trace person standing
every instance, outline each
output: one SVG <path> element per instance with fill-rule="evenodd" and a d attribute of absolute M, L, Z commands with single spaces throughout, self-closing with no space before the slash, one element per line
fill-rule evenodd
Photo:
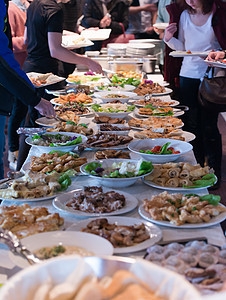
<path fill-rule="evenodd" d="M 198 102 L 198 92 L 200 83 L 206 71 L 207 67 L 203 59 L 198 56 L 184 56 L 180 72 L 180 80 L 181 104 L 189 106 L 189 110 L 183 117 L 184 124 L 184 129 L 195 134 L 197 138 L 192 142 L 195 155 L 198 162 L 203 166 L 205 162 L 214 169 L 220 184 L 221 170 L 222 143 L 220 134 L 217 125 L 218 113 L 205 111 Z M 219 0 L 184 0 L 183 5 L 184 9 L 179 16 L 179 24 L 173 22 L 166 28 L 164 40 L 171 49 L 181 51 L 207 51 L 226 46 L 226 41 L 221 33 L 226 26 L 225 11 L 226 13 L 226 4 Z M 178 31 L 178 38 L 174 38 L 174 34 Z M 171 5 L 167 8 L 170 12 Z M 219 6 L 216 6 L 216 1 Z"/>
<path fill-rule="evenodd" d="M 51 103 L 48 101 L 38 96 L 32 84 L 26 75 L 21 69 L 19 63 L 16 61 L 10 46 L 12 46 L 11 39 L 11 34 L 10 27 L 8 21 L 8 16 L 7 12 L 8 8 L 8 0 L 0 0 L 0 69 L 0 129 L 1 133 L 0 138 L 0 178 L 4 178 L 3 154 L 4 150 L 5 140 L 4 132 L 6 119 L 6 116 L 9 116 L 11 112 L 14 100 L 12 96 L 19 98 L 25 105 L 31 105 L 40 112 L 40 114 L 44 115 L 48 117 L 55 116 L 55 112 Z"/>
<path fill-rule="evenodd" d="M 128 4 L 126 0 L 85 0 L 85 4 L 83 10 L 83 14 L 84 16 L 82 20 L 82 25 L 86 28 L 94 27 L 98 27 L 102 29 L 111 29 L 111 33 L 109 39 L 109 43 L 112 37 L 118 36 L 124 33 L 128 27 Z M 102 41 L 94 42 L 94 45 L 86 48 L 86 50 L 100 50 L 102 46 Z"/>
<path fill-rule="evenodd" d="M 155 32 L 153 26 L 156 20 L 157 16 L 157 6 L 158 0 L 134 0 L 129 8 L 129 26 L 126 33 L 135 35 L 135 39 L 154 39 L 158 38 L 158 36 Z"/>
<path fill-rule="evenodd" d="M 13 51 L 15 58 L 18 62 L 22 68 L 25 60 L 27 56 L 27 51 L 26 46 L 24 43 L 24 33 L 26 18 L 26 11 L 29 6 L 29 2 L 26 0 L 13 0 L 9 2 L 9 6 L 8 11 L 10 27 L 11 26 Z M 15 98 L 13 106 L 12 113 L 8 121 L 8 138 L 9 150 L 8 155 L 9 167 L 12 169 L 16 169 L 16 166 L 19 148 L 19 136 L 17 133 L 17 129 L 21 126 L 23 126 L 27 111 L 27 106 L 25 105 L 19 100 Z"/>

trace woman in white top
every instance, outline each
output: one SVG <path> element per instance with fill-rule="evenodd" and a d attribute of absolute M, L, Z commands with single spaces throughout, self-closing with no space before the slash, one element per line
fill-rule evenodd
<path fill-rule="evenodd" d="M 200 81 L 203 77 L 207 68 L 206 64 L 200 56 L 185 56 L 183 59 L 182 66 L 180 70 L 180 86 L 181 104 L 189 106 L 189 110 L 185 115 L 183 119 L 185 124 L 184 129 L 195 134 L 197 139 L 193 142 L 194 152 L 197 160 L 202 166 L 206 160 L 209 165 L 214 168 L 218 176 L 220 177 L 221 156 L 222 156 L 221 144 L 221 136 L 217 127 L 217 122 L 218 114 L 214 113 L 209 113 L 203 110 L 198 101 L 198 92 Z M 201 51 L 199 52 L 209 51 L 220 47 L 216 37 L 212 26 L 213 6 L 214 0 L 184 0 L 185 9 L 180 16 L 178 39 L 172 37 L 177 30 L 177 26 L 176 23 L 172 23 L 166 28 L 164 40 L 171 49 L 179 51 Z"/>

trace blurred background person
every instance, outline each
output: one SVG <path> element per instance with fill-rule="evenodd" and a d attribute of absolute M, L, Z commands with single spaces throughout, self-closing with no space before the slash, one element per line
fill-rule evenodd
<path fill-rule="evenodd" d="M 214 169 L 218 179 L 217 187 L 219 186 L 221 177 L 221 168 L 222 146 L 221 136 L 217 126 L 218 117 L 218 113 L 206 111 L 199 103 L 198 98 L 198 92 L 201 80 L 206 72 L 207 66 L 202 57 L 196 56 L 184 56 L 180 72 L 180 101 L 182 105 L 189 106 L 189 110 L 182 118 L 184 122 L 184 130 L 194 133 L 197 138 L 192 142 L 194 152 L 197 162 L 202 165 L 207 164 Z M 174 20 L 178 19 L 179 23 L 173 22 L 166 28 L 165 33 L 164 40 L 171 49 L 179 51 L 207 51 L 221 47 L 225 48 L 226 44 L 226 40 L 221 34 L 226 26 L 226 20 L 225 16 L 226 8 L 226 3 L 219 0 L 187 0 L 182 2 L 183 7 L 180 7 L 177 13 L 181 9 L 180 13 L 174 16 Z M 175 15 L 176 10 L 170 10 L 171 6 L 176 4 L 171 4 L 168 8 L 170 13 L 174 12 Z M 173 37 L 176 32 L 178 32 L 178 38 Z M 170 72 L 171 68 L 166 71 Z"/>
<path fill-rule="evenodd" d="M 27 56 L 27 48 L 24 42 L 24 34 L 26 18 L 26 11 L 29 6 L 29 2 L 25 0 L 13 0 L 9 2 L 8 13 L 12 36 L 12 41 L 13 51 L 15 58 L 18 62 L 22 68 L 25 60 Z M 9 151 L 8 155 L 9 167 L 12 169 L 16 169 L 17 160 L 19 148 L 19 136 L 16 131 L 21 126 L 23 126 L 27 111 L 27 106 L 23 104 L 20 100 L 15 98 L 12 113 L 8 121 L 8 137 Z"/>
<path fill-rule="evenodd" d="M 82 24 L 85 28 L 96 27 L 103 28 L 107 28 L 111 29 L 111 33 L 108 42 L 113 38 L 120 35 L 125 33 L 125 32 L 128 27 L 128 2 L 123 0 L 86 0 L 83 10 L 83 14 L 84 16 L 82 20 Z M 93 46 L 87 47 L 86 50 L 91 51 L 95 50 L 99 51 L 102 46 L 102 41 L 95 41 Z"/>
<path fill-rule="evenodd" d="M 158 36 L 154 30 L 153 25 L 156 21 L 157 15 L 157 6 L 158 0 L 133 0 L 129 8 L 129 26 L 126 32 L 126 33 L 135 35 L 135 39 L 158 39 Z"/>
<path fill-rule="evenodd" d="M 102 71 L 100 64 L 89 58 L 71 51 L 61 46 L 62 42 L 63 24 L 64 20 L 63 15 L 63 10 L 60 3 L 65 3 L 70 1 L 68 0 L 33 0 L 27 11 L 27 18 L 25 26 L 25 33 L 24 37 L 27 45 L 27 51 L 28 55 L 23 66 L 23 70 L 27 73 L 29 72 L 46 73 L 50 72 L 58 76 L 59 69 L 58 60 L 72 64 L 82 64 L 87 66 L 92 72 L 101 73 Z M 17 166 L 17 171 L 21 168 L 29 152 L 30 146 L 25 143 L 25 137 L 22 137 L 20 145 Z M 36 127 L 36 119 L 40 117 L 35 110 L 30 109 L 26 124 L 27 127 Z M 45 97 L 50 96 L 46 94 L 44 88 L 39 88 L 38 91 L 41 96 L 45 95 Z"/>

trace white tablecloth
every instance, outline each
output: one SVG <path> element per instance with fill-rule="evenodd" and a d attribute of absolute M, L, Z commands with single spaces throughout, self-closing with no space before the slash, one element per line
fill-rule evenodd
<path fill-rule="evenodd" d="M 189 229 L 173 228 L 162 226 L 160 226 L 162 233 L 162 241 L 165 242 L 183 239 L 194 239 L 204 237 L 208 240 L 209 243 L 220 246 L 226 242 L 223 232 L 219 224 L 211 227 L 196 229 Z M 143 200 L 164 191 L 146 185 L 140 180 L 133 185 L 120 190 L 130 193 L 137 198 L 140 205 Z M 8 256 L 9 251 L 5 245 L 0 244 L 0 274 L 6 274 L 10 275 L 19 269 L 14 269 L 15 265 L 11 261 Z M 72 184 L 69 189 L 70 190 L 87 185 L 97 185 L 96 179 L 92 179 L 87 176 L 78 176 L 73 179 Z M 83 218 L 69 215 L 69 214 L 60 212 L 60 215 L 65 218 L 65 226 L 66 228 L 76 222 L 80 221 Z M 52 206 L 52 200 L 46 200 L 48 201 L 33 202 L 29 202 L 29 205 L 34 206 L 46 206 L 50 212 L 54 212 L 58 211 Z M 193 151 L 191 151 L 183 156 L 177 161 L 182 161 L 195 164 L 196 162 Z M 41 154 L 36 147 L 32 147 L 27 158 L 24 165 L 25 165 L 29 162 L 31 155 L 40 156 Z M 90 160 L 94 159 L 94 155 L 95 151 L 86 150 L 80 155 L 86 157 Z M 137 209 L 123 215 L 126 216 L 140 218 Z M 1 205 L 8 205 L 18 204 L 18 202 L 13 200 L 14 201 L 3 201 Z M 133 253 L 131 256 L 143 257 L 144 251 Z M 196 194 L 204 194 L 208 193 L 207 189 L 204 189 Z M 138 159 L 139 156 L 132 153 L 130 157 Z M 157 81 L 161 82 L 161 78 Z M 85 122 L 88 120 L 84 118 Z M 126 255 L 130 257 L 130 254 Z M 156 79 L 152 78 L 156 81 Z"/>

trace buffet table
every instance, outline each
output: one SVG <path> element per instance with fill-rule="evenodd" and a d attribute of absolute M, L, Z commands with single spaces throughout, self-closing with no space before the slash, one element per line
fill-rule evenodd
<path fill-rule="evenodd" d="M 220 225 L 215 225 L 210 227 L 191 229 L 172 228 L 165 226 L 158 226 L 162 231 L 162 238 L 161 242 L 171 242 L 184 239 L 193 239 L 206 238 L 209 243 L 214 245 L 221 246 L 226 243 L 225 237 L 221 228 Z M 140 205 L 145 198 L 151 198 L 152 195 L 158 194 L 164 191 L 159 189 L 153 188 L 145 184 L 139 179 L 135 184 L 129 187 L 121 189 L 117 189 L 128 193 L 136 197 Z M 4 281 L 7 277 L 12 275 L 20 269 L 9 259 L 9 249 L 4 245 L 0 243 L 0 281 Z M 31 207 L 44 206 L 48 208 L 49 212 L 57 212 L 65 219 L 64 227 L 66 231 L 69 226 L 85 218 L 80 217 L 76 217 L 67 213 L 62 212 L 53 207 L 52 200 L 27 202 Z M 91 186 L 98 185 L 96 180 L 84 175 L 78 175 L 72 179 L 72 183 L 67 191 L 70 191 L 80 187 L 88 185 Z M 197 163 L 192 150 L 181 157 L 178 161 L 187 162 L 193 164 Z M 89 161 L 94 159 L 95 150 L 86 149 L 81 154 L 82 157 L 86 157 Z M 36 147 L 32 147 L 24 164 L 25 165 L 29 162 L 32 155 L 40 156 L 41 154 Z M 137 208 L 132 211 L 122 215 L 123 216 L 132 217 L 142 219 L 138 212 Z M 146 251 L 138 251 L 140 252 L 128 253 L 123 254 L 123 256 L 143 257 Z M 6 200 L 1 203 L 1 206 L 5 205 L 8 206 L 21 204 L 22 202 L 11 200 Z M 163 83 L 162 75 L 156 74 L 148 77 L 155 82 Z M 201 195 L 208 194 L 208 189 L 202 189 L 203 190 L 194 193 Z M 131 153 L 131 159 L 141 159 L 138 155 Z"/>

